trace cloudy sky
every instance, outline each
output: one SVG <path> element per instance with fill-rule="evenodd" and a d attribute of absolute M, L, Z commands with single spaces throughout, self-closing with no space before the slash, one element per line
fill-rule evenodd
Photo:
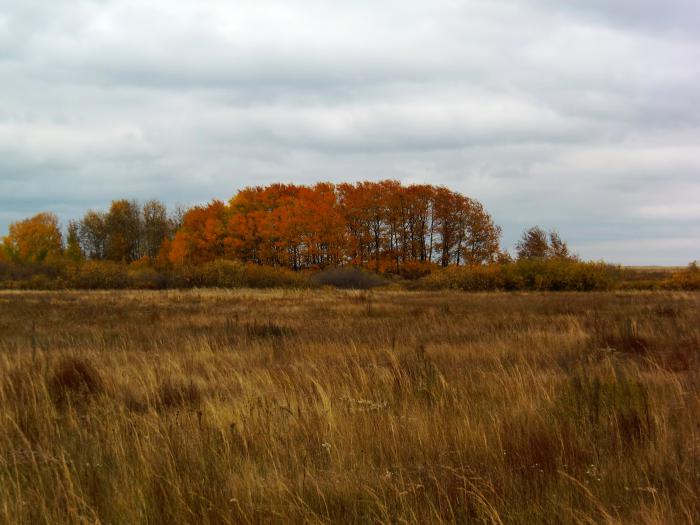
<path fill-rule="evenodd" d="M 196 204 L 215 198 L 226 199 L 243 186 L 281 181 L 303 183 L 393 178 L 403 181 L 442 184 L 481 200 L 504 230 L 504 244 L 510 248 L 524 228 L 534 224 L 557 229 L 582 257 L 632 264 L 683 264 L 700 257 L 700 3 L 696 0 L 356 0 L 174 1 L 157 0 L 1 0 L 0 5 L 0 236 L 12 221 L 46 210 L 56 212 L 64 223 L 89 208 L 105 208 L 113 198 L 159 198 L 168 203 Z"/>

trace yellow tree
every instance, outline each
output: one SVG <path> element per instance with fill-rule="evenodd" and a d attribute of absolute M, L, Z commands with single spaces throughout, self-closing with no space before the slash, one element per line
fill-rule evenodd
<path fill-rule="evenodd" d="M 51 213 L 40 213 L 28 219 L 10 224 L 9 233 L 3 241 L 6 253 L 12 258 L 24 262 L 41 262 L 47 260 L 54 260 L 61 256 L 62 246 L 62 238 L 56 215 Z"/>

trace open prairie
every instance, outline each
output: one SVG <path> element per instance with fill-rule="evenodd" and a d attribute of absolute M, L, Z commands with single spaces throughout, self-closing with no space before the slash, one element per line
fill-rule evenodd
<path fill-rule="evenodd" d="M 700 294 L 679 292 L 559 293 L 356 292 L 327 290 L 198 290 L 149 292 L 0 292 L 0 523 L 442 523 L 694 523 L 700 515 Z"/>

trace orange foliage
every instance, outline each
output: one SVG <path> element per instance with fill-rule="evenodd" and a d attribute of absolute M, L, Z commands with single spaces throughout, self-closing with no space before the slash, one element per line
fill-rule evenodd
<path fill-rule="evenodd" d="M 401 273 L 403 266 L 410 262 L 425 263 L 425 269 L 435 262 L 445 266 L 452 264 L 480 264 L 494 262 L 499 252 L 500 230 L 478 202 L 441 187 L 422 185 L 402 186 L 397 180 L 336 185 L 323 182 L 312 186 L 276 184 L 265 187 L 249 187 L 238 192 L 226 205 L 219 201 L 189 211 L 171 243 L 165 246 L 168 260 L 175 265 L 200 264 L 222 258 L 295 269 L 312 269 L 348 264 L 367 266 L 378 271 Z"/>
<path fill-rule="evenodd" d="M 196 207 L 192 209 L 185 215 L 182 226 L 177 232 L 170 246 L 169 260 L 174 264 L 183 264 L 187 263 L 198 264 L 223 257 L 224 253 L 225 227 L 227 208 L 221 201 L 213 201 L 207 207 Z"/>
<path fill-rule="evenodd" d="M 7 254 L 11 257 L 23 262 L 39 262 L 59 258 L 62 252 L 62 238 L 56 215 L 49 213 L 40 213 L 31 218 L 10 224 L 9 233 L 4 239 L 4 247 Z"/>

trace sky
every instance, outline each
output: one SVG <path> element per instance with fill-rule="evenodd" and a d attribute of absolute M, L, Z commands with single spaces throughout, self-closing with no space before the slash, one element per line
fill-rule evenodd
<path fill-rule="evenodd" d="M 554 227 L 582 258 L 636 265 L 681 265 L 700 258 L 700 3 L 696 0 L 395 0 L 264 0 L 61 0 L 1 0 L 0 5 L 0 236 L 10 223 L 42 211 L 56 212 L 63 224 L 90 209 L 106 209 L 115 198 L 160 199 L 169 205 L 205 203 L 213 198 L 227 200 L 240 188 L 277 182 L 312 183 L 386 179 L 443 185 L 481 201 L 504 231 L 503 245 L 510 249 L 527 226 Z"/>

